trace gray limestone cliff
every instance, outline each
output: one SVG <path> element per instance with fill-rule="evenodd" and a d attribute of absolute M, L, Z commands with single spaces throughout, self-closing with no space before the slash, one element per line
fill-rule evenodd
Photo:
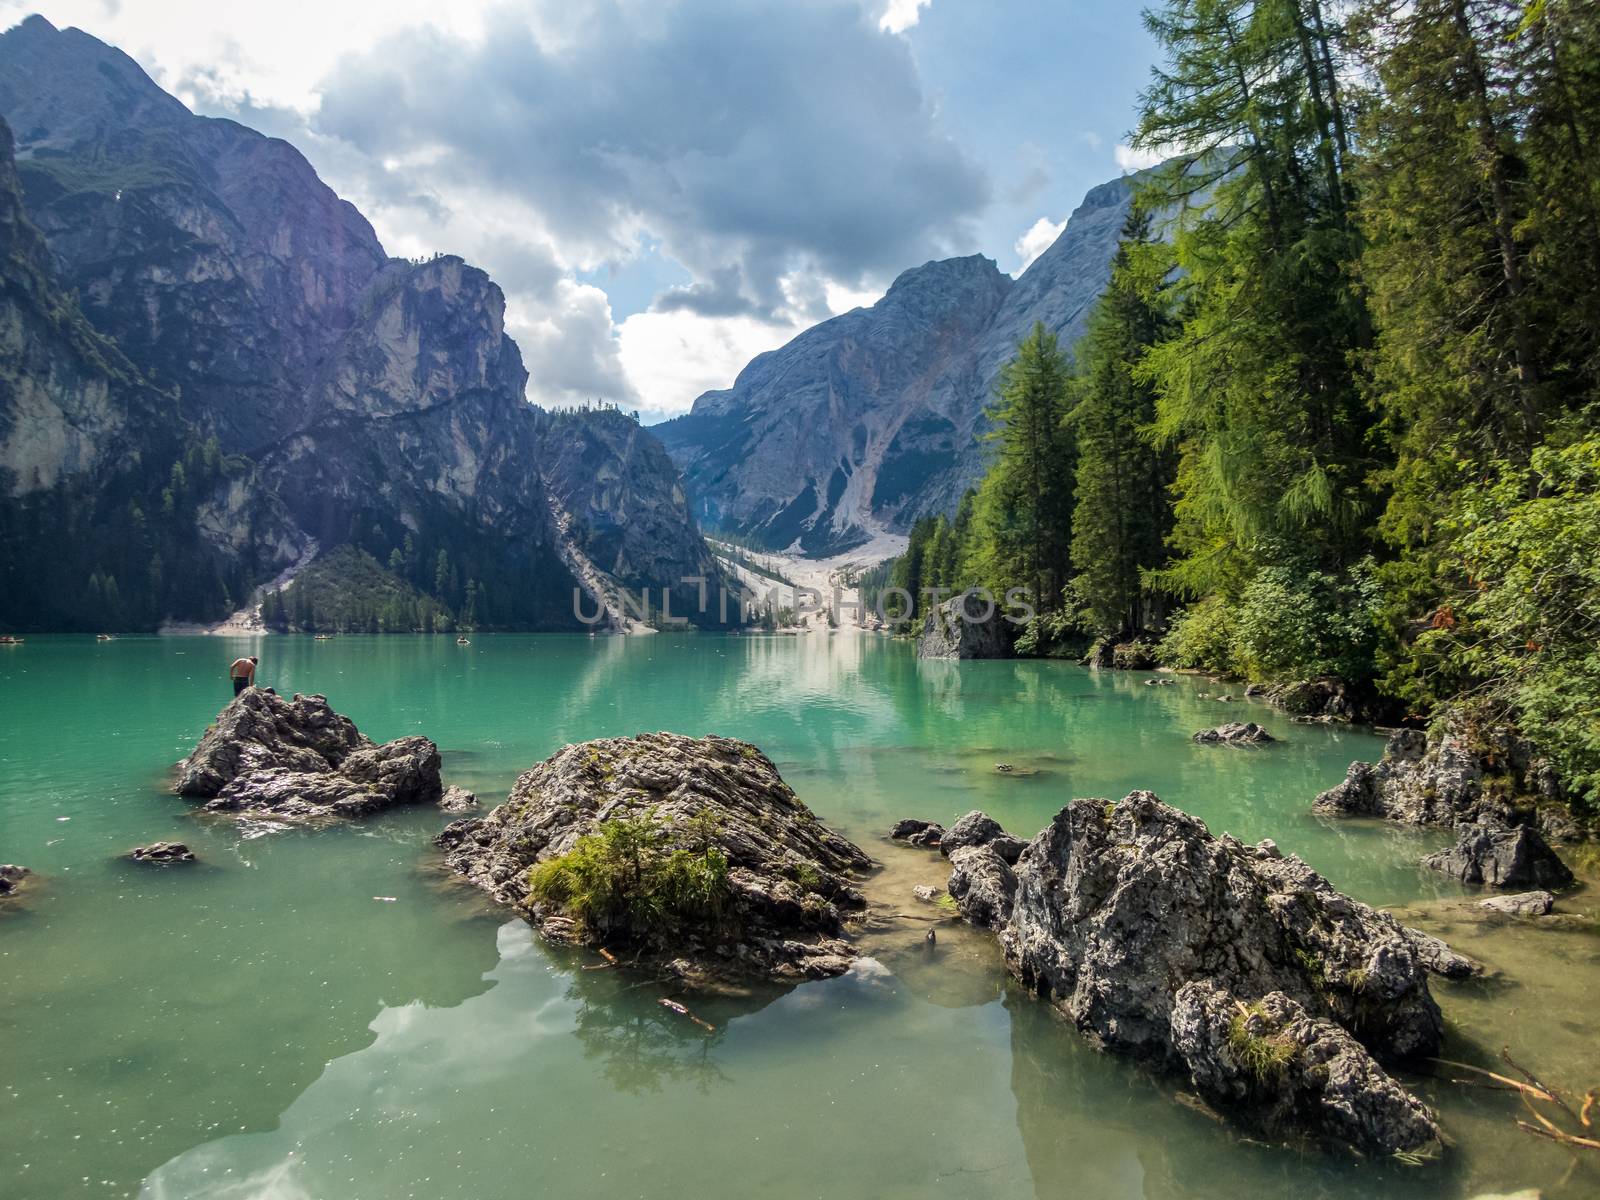
<path fill-rule="evenodd" d="M 964 491 L 981 480 L 986 460 L 982 435 L 991 427 L 984 412 L 1002 367 L 1037 321 L 1043 323 L 1069 351 L 1085 330 L 1091 310 L 1106 285 L 1136 180 L 1127 176 L 1092 189 L 1058 238 L 1014 283 L 981 255 L 933 262 L 903 273 L 878 303 L 825 321 L 747 365 L 731 388 L 699 396 L 690 414 L 654 427 L 681 467 L 699 519 L 713 527 L 741 533 L 779 550 L 796 543 L 813 555 L 847 549 L 884 528 L 904 532 L 918 515 L 952 510 Z"/>
<path fill-rule="evenodd" d="M 576 628 L 572 590 L 597 584 L 571 567 L 573 545 L 628 541 L 629 582 L 671 586 L 711 565 L 674 467 L 645 432 L 619 440 L 606 432 L 611 414 L 556 418 L 528 404 L 521 353 L 504 329 L 504 295 L 485 273 L 449 255 L 419 263 L 388 258 L 365 217 L 330 190 L 296 148 L 228 120 L 199 117 L 154 84 L 130 57 L 84 33 L 32 17 L 0 36 L 0 112 L 16 134 L 16 181 L 2 207 L 22 213 L 38 244 L 26 262 L 7 256 L 8 296 L 36 274 L 80 309 L 79 326 L 110 368 L 64 350 L 41 333 L 12 336 L 15 385 L 0 395 L 0 469 L 13 501 L 24 489 L 42 494 L 29 511 L 0 512 L 0 528 L 22 527 L 0 567 L 20 575 L 12 546 L 63 540 L 63 508 L 94 523 L 52 490 L 109 462 L 141 464 L 122 486 L 118 534 L 0 619 L 27 628 L 121 618 L 130 625 L 222 617 L 257 587 L 314 553 L 350 543 L 386 564 L 402 550 L 409 584 L 432 593 L 438 551 L 447 551 L 454 580 L 439 601 L 455 607 L 472 581 L 480 626 Z M 625 489 L 597 489 L 581 504 L 565 505 L 563 463 L 577 455 L 594 478 L 631 476 Z M 91 574 L 116 581 L 119 603 L 66 612 L 58 596 Z M 93 479 L 93 495 L 111 490 L 105 478 Z"/>

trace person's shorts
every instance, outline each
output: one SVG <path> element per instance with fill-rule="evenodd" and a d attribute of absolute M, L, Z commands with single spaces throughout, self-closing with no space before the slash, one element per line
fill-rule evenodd
<path fill-rule="evenodd" d="M 249 686 L 249 682 L 246 678 L 240 677 L 235 677 L 232 679 L 233 687 L 233 692 L 236 697 L 240 694 Z"/>

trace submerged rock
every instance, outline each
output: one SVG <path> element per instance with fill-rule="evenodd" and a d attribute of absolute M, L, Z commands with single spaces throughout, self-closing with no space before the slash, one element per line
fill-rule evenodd
<path fill-rule="evenodd" d="M 1013 869 L 990 844 L 964 844 L 951 851 L 950 893 L 969 922 L 998 933 L 1008 969 L 1035 995 L 1051 1003 L 1103 1048 L 1142 1057 L 1188 1074 L 1206 1099 L 1277 1135 L 1292 1129 L 1368 1152 L 1411 1151 L 1437 1137 L 1432 1115 L 1384 1072 L 1377 1059 L 1404 1060 L 1438 1053 L 1443 1019 L 1428 987 L 1428 973 L 1468 973 L 1474 965 L 1442 944 L 1341 893 L 1296 856 L 1285 857 L 1270 843 L 1249 847 L 1164 804 L 1150 792 L 1134 792 L 1121 802 L 1074 800 L 1027 847 Z M 1224 1056 L 1230 1024 L 1241 1007 L 1258 1016 L 1282 1066 L 1255 1078 L 1246 1059 Z"/>
<path fill-rule="evenodd" d="M 20 889 L 26 879 L 32 875 L 32 871 L 26 867 L 15 864 L 0 864 L 0 898 L 12 895 Z"/>
<path fill-rule="evenodd" d="M 180 767 L 175 791 L 183 796 L 208 800 L 206 810 L 289 818 L 353 817 L 400 805 L 435 802 L 441 798 L 440 755 L 435 744 L 423 736 L 408 736 L 379 746 L 361 734 L 350 719 L 335 712 L 324 697 L 295 695 L 291 700 L 251 687 L 229 704 Z"/>
<path fill-rule="evenodd" d="M 1270 743 L 1276 740 L 1262 727 L 1255 723 L 1230 722 L 1221 726 L 1195 733 L 1192 740 L 1200 744 L 1238 746 Z"/>
<path fill-rule="evenodd" d="M 1534 917 L 1548 915 L 1554 907 L 1554 897 L 1550 892 L 1541 890 L 1510 895 L 1491 897 L 1477 902 L 1477 907 L 1481 910 L 1499 914 L 1522 917 Z"/>
<path fill-rule="evenodd" d="M 156 864 L 194 863 L 197 858 L 184 843 L 172 841 L 158 841 L 145 846 L 135 847 L 128 856 L 133 862 Z"/>
<path fill-rule="evenodd" d="M 927 613 L 916 650 L 917 657 L 924 659 L 984 659 L 1009 658 L 1013 656 L 1017 630 L 1005 617 L 1001 608 L 992 602 L 970 593 L 952 598 Z"/>
<path fill-rule="evenodd" d="M 913 819 L 905 819 L 896 823 L 889 835 L 891 840 L 907 842 L 912 845 L 934 848 L 939 847 L 946 832 L 943 826 L 938 823 Z"/>
<path fill-rule="evenodd" d="M 474 811 L 480 806 L 475 794 L 457 786 L 451 786 L 445 790 L 437 805 L 439 809 L 446 812 L 457 813 Z"/>
<path fill-rule="evenodd" d="M 1426 857 L 1423 865 L 1451 875 L 1465 883 L 1502 888 L 1518 887 L 1561 888 L 1572 886 L 1574 876 L 1536 830 L 1530 826 L 1505 827 L 1491 824 L 1471 824 L 1458 827 L 1456 844 L 1451 848 Z"/>
<path fill-rule="evenodd" d="M 829 976 L 848 970 L 856 950 L 844 936 L 846 918 L 866 908 L 855 878 L 873 864 L 868 854 L 820 824 L 758 748 L 732 739 L 657 733 L 569 745 L 521 776 L 506 801 L 483 817 L 455 821 L 436 838 L 451 870 L 516 910 L 552 939 L 614 947 L 688 977 L 763 976 L 797 978 Z M 638 858 L 618 875 L 608 874 L 614 846 L 636 848 Z M 684 883 L 692 884 L 692 903 L 680 900 Z M 568 874 L 581 866 L 584 879 Z"/>

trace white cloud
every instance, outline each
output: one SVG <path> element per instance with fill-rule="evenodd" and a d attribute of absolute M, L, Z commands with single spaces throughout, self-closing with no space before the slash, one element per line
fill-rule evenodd
<path fill-rule="evenodd" d="M 891 36 L 914 26 L 931 0 L 828 0 L 758 12 L 735 0 L 664 6 L 656 0 L 608 0 L 580 5 L 554 0 L 391 0 L 329 5 L 325 0 L 281 0 L 271 5 L 220 4 L 205 0 L 0 0 L 0 28 L 38 10 L 57 27 L 76 26 L 130 53 L 161 85 L 204 114 L 229 116 L 298 147 L 333 188 L 363 211 L 392 255 L 451 253 L 487 270 L 507 295 L 507 327 L 529 367 L 529 398 L 547 405 L 599 397 L 665 414 L 685 411 L 701 391 L 728 386 L 753 354 L 778 346 L 815 321 L 879 298 L 871 284 L 907 263 L 957 252 L 990 194 L 986 173 L 946 131 L 906 43 Z M 579 279 L 643 254 L 660 253 L 688 273 L 694 285 L 619 323 L 605 291 Z M 703 64 L 724 57 L 742 68 L 733 81 Z"/>
<path fill-rule="evenodd" d="M 1014 249 L 1020 260 L 1019 274 L 1027 269 L 1060 235 L 1068 223 L 1068 219 L 1064 219 L 1059 222 L 1052 222 L 1046 217 L 1041 217 L 1015 242 Z"/>
<path fill-rule="evenodd" d="M 1136 172 L 1159 165 L 1171 156 L 1171 152 L 1161 147 L 1153 149 L 1136 149 L 1125 144 L 1119 144 L 1114 151 L 1118 166 L 1125 172 Z"/>
<path fill-rule="evenodd" d="M 868 307 L 876 303 L 884 295 L 885 289 L 881 288 L 856 289 L 828 280 L 823 288 L 826 304 L 831 314 L 838 315 L 852 310 L 858 307 Z"/>
<path fill-rule="evenodd" d="M 878 26 L 885 31 L 898 34 L 914 26 L 920 21 L 921 9 L 929 6 L 933 0 L 887 0 Z"/>
<path fill-rule="evenodd" d="M 688 309 L 640 312 L 625 319 L 617 330 L 621 365 L 648 415 L 670 417 L 687 412 L 701 392 L 730 387 L 740 370 L 757 354 L 779 347 L 802 331 L 804 323 L 776 324 L 749 316 L 706 316 Z"/>

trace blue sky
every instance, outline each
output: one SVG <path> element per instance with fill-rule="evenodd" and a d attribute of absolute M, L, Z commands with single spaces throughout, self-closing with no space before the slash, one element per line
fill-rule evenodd
<path fill-rule="evenodd" d="M 392 254 L 458 253 L 488 270 L 507 292 L 507 324 L 530 368 L 529 398 L 548 405 L 606 398 L 654 420 L 685 410 L 702 389 L 727 386 L 747 359 L 827 316 L 875 299 L 900 271 L 936 257 L 983 252 L 1013 274 L 1050 241 L 1087 190 L 1137 162 L 1124 143 L 1154 51 L 1133 4 L 1101 0 L 636 0 L 282 0 L 269 4 L 192 0 L 0 0 L 0 21 L 7 25 L 34 11 L 118 45 L 199 113 L 230 116 L 297 145 L 332 186 L 364 211 Z"/>

